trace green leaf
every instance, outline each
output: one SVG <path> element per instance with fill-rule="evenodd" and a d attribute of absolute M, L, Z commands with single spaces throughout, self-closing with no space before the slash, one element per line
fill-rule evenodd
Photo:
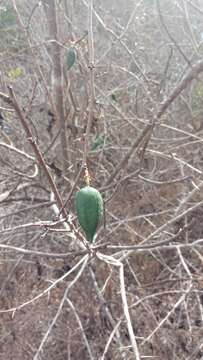
<path fill-rule="evenodd" d="M 76 59 L 76 49 L 73 47 L 72 47 L 68 49 L 66 56 L 67 69 L 69 70 L 74 64 Z"/>
<path fill-rule="evenodd" d="M 91 150 L 96 150 L 99 146 L 104 144 L 104 137 L 102 136 L 98 136 L 95 140 L 92 145 Z"/>
<path fill-rule="evenodd" d="M 117 102 L 117 99 L 115 94 L 113 94 L 115 93 L 111 94 L 111 97 L 113 101 Z"/>

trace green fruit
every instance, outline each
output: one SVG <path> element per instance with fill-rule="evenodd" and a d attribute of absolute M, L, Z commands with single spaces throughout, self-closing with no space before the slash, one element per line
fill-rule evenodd
<path fill-rule="evenodd" d="M 90 186 L 86 186 L 76 193 L 76 207 L 78 219 L 80 224 L 86 235 L 87 240 L 91 242 L 92 242 L 98 226 L 101 220 L 103 213 L 103 200 L 101 195 L 99 191 L 96 189 Z"/>
<path fill-rule="evenodd" d="M 66 61 L 68 70 L 74 65 L 76 58 L 76 51 L 74 47 L 70 48 L 69 48 L 66 55 Z"/>

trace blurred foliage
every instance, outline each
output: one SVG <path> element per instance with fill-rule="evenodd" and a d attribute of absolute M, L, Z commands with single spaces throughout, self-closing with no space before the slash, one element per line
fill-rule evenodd
<path fill-rule="evenodd" d="M 96 137 L 96 138 L 92 145 L 91 150 L 95 150 L 99 147 L 104 144 L 104 138 L 103 136 L 100 136 Z"/>
<path fill-rule="evenodd" d="M 198 114 L 201 110 L 202 112 L 203 98 L 203 83 L 199 81 L 195 83 L 192 90 L 191 103 L 192 110 L 194 114 Z"/>
<path fill-rule="evenodd" d="M 9 27 L 16 25 L 16 20 L 14 11 L 12 6 L 8 1 L 4 1 L 0 8 L 0 29 L 6 31 L 10 30 L 9 29 Z"/>
<path fill-rule="evenodd" d="M 15 52 L 20 49 L 22 36 L 20 32 L 21 31 L 17 31 L 17 24 L 15 12 L 12 5 L 10 1 L 2 1 L 0 5 L 0 50 L 5 52 L 6 51 L 11 52 L 9 51 Z"/>
<path fill-rule="evenodd" d="M 23 73 L 23 72 L 22 68 L 18 67 L 17 67 L 15 68 L 14 68 L 10 70 L 9 69 L 8 76 L 11 80 L 14 80 L 20 77 Z"/>

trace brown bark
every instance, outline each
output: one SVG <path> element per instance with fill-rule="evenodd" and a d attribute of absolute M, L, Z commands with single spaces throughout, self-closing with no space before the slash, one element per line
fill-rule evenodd
<path fill-rule="evenodd" d="M 55 104 L 55 108 L 57 116 L 57 120 L 58 126 L 62 129 L 60 134 L 61 138 L 61 147 L 63 159 L 63 169 L 65 174 L 68 167 L 68 162 L 69 158 L 68 151 L 68 143 L 66 129 L 64 110 L 63 84 L 63 74 L 61 58 L 61 48 L 58 39 L 59 29 L 58 24 L 56 4 L 55 0 L 44 0 L 42 1 L 48 24 L 49 38 L 51 40 L 49 44 L 49 51 L 52 61 L 53 70 L 52 71 L 52 88 L 53 96 Z"/>

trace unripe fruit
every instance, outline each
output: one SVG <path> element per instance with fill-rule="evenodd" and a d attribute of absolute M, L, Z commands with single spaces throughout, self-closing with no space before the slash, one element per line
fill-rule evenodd
<path fill-rule="evenodd" d="M 76 195 L 76 207 L 78 220 L 80 224 L 86 235 L 88 241 L 92 242 L 98 226 L 102 218 L 103 214 L 103 200 L 100 192 L 96 189 L 90 186 L 86 186 L 78 191 Z"/>

